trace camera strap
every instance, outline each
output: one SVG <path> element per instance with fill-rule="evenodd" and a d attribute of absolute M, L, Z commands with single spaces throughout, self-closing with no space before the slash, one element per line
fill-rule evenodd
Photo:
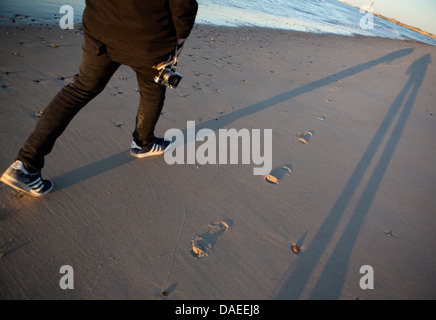
<path fill-rule="evenodd" d="M 177 45 L 175 49 L 174 56 L 173 56 L 170 58 L 172 59 L 167 62 L 156 68 L 159 70 L 162 70 L 168 67 L 171 67 L 171 70 L 175 71 L 176 69 L 179 58 L 180 55 L 183 48 L 183 44 L 181 45 Z"/>
<path fill-rule="evenodd" d="M 179 58 L 180 55 L 183 48 L 183 42 L 181 45 L 177 45 L 175 49 L 175 55 L 173 61 L 174 61 L 173 66 L 173 70 L 175 70 L 176 69 Z"/>

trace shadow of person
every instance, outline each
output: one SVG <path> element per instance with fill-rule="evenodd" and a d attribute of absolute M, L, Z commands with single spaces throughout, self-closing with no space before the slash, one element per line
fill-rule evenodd
<path fill-rule="evenodd" d="M 416 99 L 429 65 L 432 61 L 430 55 L 426 54 L 411 65 L 407 72 L 410 76 L 407 82 L 391 106 L 366 150 L 357 165 L 336 202 L 307 249 L 305 257 L 293 270 L 290 276 L 276 294 L 274 299 L 299 299 L 311 277 L 313 272 L 334 236 L 338 227 L 339 223 L 362 181 L 363 177 L 370 167 L 376 153 L 380 149 L 382 141 L 386 136 L 390 127 L 394 124 L 394 120 L 398 118 L 372 174 L 357 203 L 349 221 L 337 244 L 334 248 L 310 295 L 310 299 L 339 299 L 344 283 L 351 254 L 361 228 L 379 188 L 394 153 Z"/>

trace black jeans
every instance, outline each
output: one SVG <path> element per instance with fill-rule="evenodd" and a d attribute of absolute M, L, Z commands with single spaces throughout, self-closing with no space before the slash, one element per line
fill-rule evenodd
<path fill-rule="evenodd" d="M 85 45 L 82 51 L 82 58 L 79 73 L 74 78 L 72 83 L 65 86 L 46 107 L 35 128 L 19 152 L 17 159 L 22 161 L 26 169 L 30 172 L 36 172 L 44 168 L 44 157 L 51 152 L 56 140 L 63 132 L 72 119 L 83 107 L 103 90 L 112 76 L 119 67 L 120 63 L 113 61 L 107 53 L 100 54 L 87 50 Z M 161 113 L 164 104 L 166 88 L 154 82 L 154 77 L 158 74 L 157 70 L 147 66 L 131 67 L 136 73 L 140 95 L 140 100 L 136 118 L 136 128 L 132 136 L 138 146 L 147 147 L 153 143 L 155 127 Z"/>

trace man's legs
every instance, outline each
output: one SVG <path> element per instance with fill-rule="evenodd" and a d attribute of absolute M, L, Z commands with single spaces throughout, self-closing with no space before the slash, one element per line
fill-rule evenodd
<path fill-rule="evenodd" d="M 44 157 L 51 152 L 56 140 L 63 132 L 72 119 L 85 105 L 102 91 L 120 64 L 113 62 L 106 54 L 98 56 L 89 52 L 85 49 L 82 53 L 82 59 L 79 74 L 74 77 L 73 83 L 65 86 L 53 99 L 45 109 L 35 128 L 22 148 L 19 152 L 17 159 L 23 162 L 25 168 L 31 173 L 39 171 L 44 165 Z"/>
<path fill-rule="evenodd" d="M 154 82 L 154 78 L 159 72 L 151 67 L 147 68 L 135 69 L 140 93 L 140 100 L 136 118 L 136 128 L 133 134 L 133 141 L 140 147 L 146 149 L 152 147 L 154 140 L 154 131 L 162 110 L 164 104 L 166 89 L 167 88 Z"/>

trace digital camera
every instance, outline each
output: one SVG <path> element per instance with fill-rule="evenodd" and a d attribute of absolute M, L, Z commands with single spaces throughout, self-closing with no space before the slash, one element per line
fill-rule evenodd
<path fill-rule="evenodd" d="M 179 57 L 183 47 L 183 43 L 180 44 L 175 47 L 175 52 L 170 61 L 169 61 L 162 66 L 157 69 L 160 70 L 159 75 L 154 78 L 154 82 L 160 85 L 162 85 L 173 89 L 177 87 L 180 82 L 182 78 L 182 75 L 176 72 L 176 68 L 178 63 Z"/>
<path fill-rule="evenodd" d="M 154 78 L 154 80 L 157 84 L 161 85 L 166 86 L 173 89 L 177 87 L 180 82 L 182 78 L 182 75 L 178 73 L 174 70 L 169 68 L 165 68 L 160 71 L 159 75 Z"/>

